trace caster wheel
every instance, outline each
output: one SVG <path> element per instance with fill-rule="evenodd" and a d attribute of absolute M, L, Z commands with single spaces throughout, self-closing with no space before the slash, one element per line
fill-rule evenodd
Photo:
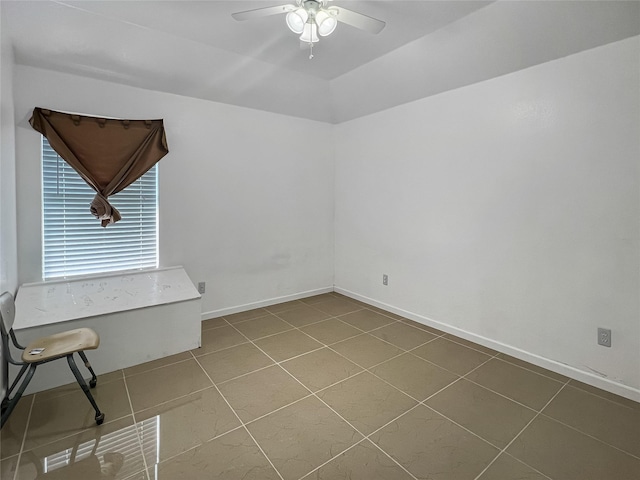
<path fill-rule="evenodd" d="M 89 384 L 90 386 L 90 388 L 95 388 L 95 387 L 97 383 L 97 379 L 95 380 L 90 380 Z"/>
<path fill-rule="evenodd" d="M 96 416 L 95 418 L 96 422 L 97 425 L 101 425 L 104 421 L 105 415 L 106 414 L 102 413 L 101 414 Z"/>

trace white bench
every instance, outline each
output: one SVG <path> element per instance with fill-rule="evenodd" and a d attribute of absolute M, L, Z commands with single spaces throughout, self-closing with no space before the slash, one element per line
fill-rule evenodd
<path fill-rule="evenodd" d="M 201 341 L 201 298 L 182 266 L 123 274 L 86 277 L 81 279 L 25 284 L 20 287 L 16 299 L 16 314 L 14 329 L 19 342 L 24 345 L 37 338 L 66 330 L 83 327 L 93 328 L 99 335 L 101 340 L 100 347 L 87 353 L 90 362 L 98 375 L 197 348 Z M 64 362 L 53 362 L 39 367 L 26 393 L 31 393 L 74 382 L 74 378 Z"/>

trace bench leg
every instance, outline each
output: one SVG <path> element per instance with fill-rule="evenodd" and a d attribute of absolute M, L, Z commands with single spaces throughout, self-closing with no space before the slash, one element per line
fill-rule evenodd
<path fill-rule="evenodd" d="M 37 364 L 31 364 L 24 379 L 13 398 L 8 401 L 6 408 L 2 413 L 0 424 L 0 429 L 4 426 L 10 415 L 25 391 L 35 372 Z"/>
<path fill-rule="evenodd" d="M 78 353 L 83 361 L 85 366 L 89 371 L 92 375 L 92 378 L 89 383 L 90 387 L 93 388 L 96 386 L 97 382 L 97 377 L 88 360 L 84 352 L 85 351 L 79 351 Z"/>
<path fill-rule="evenodd" d="M 87 397 L 89 401 L 93 407 L 96 413 L 95 418 L 97 425 L 99 425 L 103 423 L 105 415 L 101 412 L 92 395 L 89 388 L 86 383 L 84 379 L 80 373 L 73 357 L 73 354 L 68 354 L 67 358 L 69 366 L 75 376 L 78 383 Z"/>

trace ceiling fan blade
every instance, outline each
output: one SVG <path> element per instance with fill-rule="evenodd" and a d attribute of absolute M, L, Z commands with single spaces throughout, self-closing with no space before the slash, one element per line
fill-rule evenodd
<path fill-rule="evenodd" d="M 326 9 L 329 11 L 337 12 L 335 18 L 339 21 L 350 25 L 365 31 L 375 34 L 379 33 L 384 28 L 386 24 L 385 22 L 351 10 L 342 7 L 332 6 Z"/>
<path fill-rule="evenodd" d="M 297 8 L 295 5 L 288 4 L 284 5 L 269 7 L 260 8 L 251 10 L 233 13 L 232 16 L 235 20 L 240 21 L 261 17 L 279 14 L 283 13 L 287 13 Z"/>

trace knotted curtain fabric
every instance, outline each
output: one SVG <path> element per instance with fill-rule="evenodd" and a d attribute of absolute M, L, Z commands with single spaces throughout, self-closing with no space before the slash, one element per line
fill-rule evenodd
<path fill-rule="evenodd" d="M 162 120 L 131 120 L 109 119 L 58 112 L 37 107 L 33 112 L 30 123 L 34 129 L 46 137 L 52 148 L 97 192 L 90 206 L 91 213 L 99 219 L 104 227 L 121 219 L 120 212 L 108 202 L 108 197 L 121 191 L 139 178 L 169 152 Z"/>

